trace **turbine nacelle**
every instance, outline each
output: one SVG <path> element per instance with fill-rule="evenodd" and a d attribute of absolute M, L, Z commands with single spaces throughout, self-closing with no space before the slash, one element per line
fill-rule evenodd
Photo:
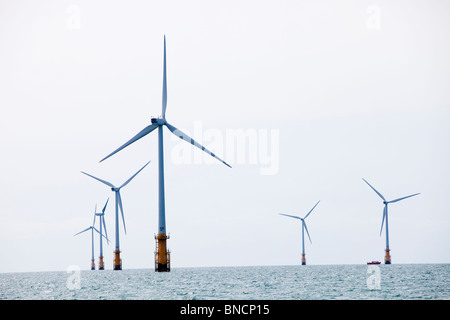
<path fill-rule="evenodd" d="M 163 118 L 151 118 L 151 122 L 152 124 L 156 124 L 162 126 L 160 125 L 164 125 L 168 122 Z"/>

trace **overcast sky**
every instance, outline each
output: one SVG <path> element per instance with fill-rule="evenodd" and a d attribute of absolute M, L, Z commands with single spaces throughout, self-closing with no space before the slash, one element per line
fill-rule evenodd
<path fill-rule="evenodd" d="M 90 233 L 72 236 L 91 225 L 95 204 L 101 207 L 109 196 L 106 219 L 111 244 L 104 247 L 105 267 L 111 270 L 114 246 L 114 195 L 108 187 L 80 173 L 85 171 L 119 186 L 148 161 L 152 162 L 121 191 L 128 234 L 120 230 L 123 268 L 153 268 L 158 209 L 157 196 L 157 135 L 156 131 L 102 163 L 98 162 L 150 123 L 150 118 L 161 115 L 163 36 L 167 36 L 168 121 L 217 154 L 234 168 L 229 168 L 164 130 L 165 158 L 166 219 L 172 267 L 271 265 L 296 265 L 301 263 L 301 222 L 278 214 L 305 215 L 318 200 L 322 200 L 306 221 L 312 241 L 305 244 L 307 264 L 359 264 L 384 258 L 385 235 L 380 236 L 383 202 L 360 178 L 365 178 L 389 200 L 419 192 L 418 196 L 389 205 L 390 248 L 393 263 L 450 263 L 450 26 L 448 1 L 302 1 L 26 1 L 0 0 L 0 272 L 64 270 L 72 264 L 88 270 L 91 256 Z M 95 238 L 95 258 L 98 266 L 99 244 Z"/>

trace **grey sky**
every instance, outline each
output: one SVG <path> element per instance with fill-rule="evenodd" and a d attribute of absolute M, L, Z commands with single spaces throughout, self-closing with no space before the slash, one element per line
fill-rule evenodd
<path fill-rule="evenodd" d="M 389 200 L 421 191 L 421 195 L 389 206 L 390 245 L 393 263 L 415 263 L 450 262 L 450 147 L 450 30 L 449 1 L 160 1 L 0 1 L 0 245 L 0 272 L 62 270 L 74 264 L 87 269 L 90 265 L 90 235 L 72 236 L 90 225 L 95 204 L 101 207 L 109 196 L 111 201 L 105 213 L 109 236 L 113 240 L 113 193 L 105 186 L 81 174 L 81 170 L 119 185 L 149 160 L 153 161 L 122 192 L 128 234 L 121 236 L 123 268 L 152 268 L 157 228 L 157 134 L 147 136 L 99 165 L 98 161 L 136 134 L 161 112 L 163 36 L 167 36 L 168 121 L 187 133 L 202 133 L 199 138 L 220 157 L 232 165 L 232 169 L 210 159 L 164 129 L 167 230 L 171 235 L 172 266 L 273 265 L 301 264 L 301 223 L 277 214 L 305 215 L 318 200 L 322 200 L 307 221 L 313 244 L 305 244 L 308 264 L 363 263 L 384 257 L 384 234 L 379 237 L 383 203 L 361 178 L 365 178 Z M 250 143 L 244 157 L 229 137 L 241 133 L 256 137 L 257 146 Z M 105 267 L 111 270 L 114 245 L 104 247 Z M 261 171 L 277 162 L 270 175 Z M 96 238 L 96 264 L 99 244 Z"/>

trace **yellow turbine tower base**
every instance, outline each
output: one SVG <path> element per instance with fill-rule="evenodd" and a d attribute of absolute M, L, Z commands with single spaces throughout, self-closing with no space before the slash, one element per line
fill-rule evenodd
<path fill-rule="evenodd" d="M 391 262 L 390 249 L 386 248 L 385 251 L 386 252 L 385 259 L 385 264 L 391 264 Z"/>
<path fill-rule="evenodd" d="M 95 270 L 95 263 L 94 259 L 91 259 L 91 270 Z"/>
<path fill-rule="evenodd" d="M 99 270 L 104 270 L 104 267 L 103 256 L 99 256 Z"/>
<path fill-rule="evenodd" d="M 161 233 L 155 236 L 156 247 L 155 254 L 155 271 L 158 272 L 169 272 L 170 270 L 170 252 L 167 248 L 167 240 L 171 237 L 165 234 Z"/>
<path fill-rule="evenodd" d="M 302 254 L 302 265 L 306 265 L 306 261 L 305 254 Z"/>
<path fill-rule="evenodd" d="M 120 257 L 120 250 L 115 250 L 114 253 L 115 259 L 114 257 L 113 266 L 113 270 L 122 270 L 122 261 Z"/>

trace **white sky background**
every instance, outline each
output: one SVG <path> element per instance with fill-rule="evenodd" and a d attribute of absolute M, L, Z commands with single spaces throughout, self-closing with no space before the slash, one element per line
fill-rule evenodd
<path fill-rule="evenodd" d="M 81 170 L 120 185 L 149 160 L 153 161 L 122 192 L 128 235 L 121 234 L 123 268 L 154 268 L 154 235 L 157 231 L 157 133 L 154 132 L 104 162 L 97 162 L 149 124 L 151 116 L 161 115 L 163 35 L 167 36 L 168 104 L 166 116 L 169 122 L 199 140 L 234 167 L 230 169 L 220 163 L 204 158 L 201 151 L 176 138 L 164 128 L 167 231 L 171 234 L 172 267 L 197 266 L 300 265 L 301 243 L 301 222 L 277 214 L 282 213 L 304 216 L 318 200 L 322 201 L 306 221 L 313 243 L 306 243 L 307 264 L 348 264 L 384 259 L 385 235 L 379 236 L 383 206 L 381 199 L 360 179 L 364 177 L 389 200 L 421 191 L 420 195 L 389 206 L 390 245 L 393 263 L 450 263 L 450 26 L 448 1 L 103 1 L 0 1 L 0 272 L 64 270 L 70 265 L 90 268 L 90 234 L 72 235 L 91 225 L 95 203 L 101 208 L 110 196 L 106 217 L 111 244 L 104 249 L 106 268 L 111 270 L 114 246 L 114 197 L 109 188 L 79 172 Z M 238 130 L 256 131 L 258 140 L 256 164 L 246 154 L 244 163 L 238 163 L 238 149 L 233 154 L 219 143 L 228 144 L 226 133 Z M 271 132 L 279 132 L 279 143 L 268 150 L 272 161 L 279 160 L 273 175 L 263 175 L 262 146 L 270 146 Z M 180 148 L 191 152 L 191 162 L 178 164 L 175 153 Z M 205 135 L 194 136 L 195 129 L 200 127 Z M 94 253 L 98 264 L 98 237 Z"/>

